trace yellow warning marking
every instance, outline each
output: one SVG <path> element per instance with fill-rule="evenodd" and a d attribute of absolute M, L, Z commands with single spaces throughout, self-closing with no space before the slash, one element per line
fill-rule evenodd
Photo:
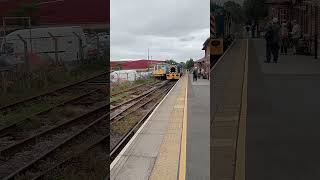
<path fill-rule="evenodd" d="M 174 108 L 179 109 L 183 109 L 184 107 L 184 105 L 175 105 Z"/>
<path fill-rule="evenodd" d="M 181 146 L 180 157 L 179 174 L 179 180 L 185 180 L 186 176 L 186 147 L 187 125 L 187 107 L 188 83 L 188 75 L 186 79 L 185 92 L 185 97 L 184 110 L 183 121 L 182 138 Z"/>
<path fill-rule="evenodd" d="M 184 127 L 183 123 L 184 119 L 186 99 L 184 88 L 185 88 L 186 81 L 183 81 L 181 87 L 180 86 L 181 91 L 177 98 L 175 103 L 171 110 L 170 114 L 170 118 L 168 128 L 166 134 L 160 147 L 159 154 L 157 157 L 156 161 L 150 176 L 148 180 L 177 180 L 177 177 L 179 177 L 179 165 L 181 161 L 180 156 L 181 151 L 182 135 Z"/>
<path fill-rule="evenodd" d="M 245 180 L 245 149 L 246 129 L 247 109 L 247 88 L 248 68 L 248 45 L 249 43 L 247 39 L 247 45 L 245 62 L 244 82 L 242 92 L 243 90 L 242 97 L 242 103 L 240 117 L 239 128 L 237 146 L 237 156 L 236 163 L 235 180 Z"/>

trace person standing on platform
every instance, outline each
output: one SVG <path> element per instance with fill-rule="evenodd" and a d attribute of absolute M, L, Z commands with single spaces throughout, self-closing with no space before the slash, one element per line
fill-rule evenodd
<path fill-rule="evenodd" d="M 291 32 L 293 44 L 293 48 L 294 54 L 297 54 L 297 52 L 299 40 L 301 36 L 301 30 L 300 26 L 295 19 L 293 22 L 292 32 Z"/>
<path fill-rule="evenodd" d="M 286 23 L 282 23 L 281 30 L 281 54 L 285 53 L 283 54 L 287 55 L 287 51 L 289 42 L 289 32 L 287 26 L 287 24 Z"/>
<path fill-rule="evenodd" d="M 255 38 L 256 29 L 256 25 L 255 21 L 253 21 L 251 27 L 251 34 L 252 38 Z"/>
<path fill-rule="evenodd" d="M 245 26 L 246 33 L 246 37 L 248 37 L 249 39 L 250 29 L 250 22 L 248 21 Z"/>
<path fill-rule="evenodd" d="M 197 81 L 197 77 L 198 75 L 197 71 L 198 71 L 196 66 L 193 70 L 193 81 Z"/>
<path fill-rule="evenodd" d="M 265 63 L 270 63 L 271 59 L 271 53 L 273 56 L 273 62 L 276 63 L 278 62 L 279 49 L 280 35 L 280 26 L 278 23 L 278 19 L 276 18 L 274 18 L 271 23 L 267 26 L 265 35 L 266 43 L 266 51 L 267 61 L 266 59 Z"/>
<path fill-rule="evenodd" d="M 202 67 L 201 72 L 202 79 L 204 79 L 205 75 L 205 72 L 203 68 Z"/>

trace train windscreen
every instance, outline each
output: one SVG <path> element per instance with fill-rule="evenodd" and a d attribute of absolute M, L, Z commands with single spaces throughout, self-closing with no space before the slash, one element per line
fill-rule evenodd
<path fill-rule="evenodd" d="M 171 67 L 170 70 L 171 73 L 175 73 L 176 72 L 176 68 L 175 67 Z"/>

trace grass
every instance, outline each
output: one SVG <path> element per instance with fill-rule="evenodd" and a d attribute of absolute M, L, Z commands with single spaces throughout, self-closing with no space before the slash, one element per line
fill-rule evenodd
<path fill-rule="evenodd" d="M 32 117 L 28 119 L 28 121 L 21 125 L 20 128 L 24 130 L 36 129 L 41 127 L 41 123 L 39 119 L 34 117 Z"/>
<path fill-rule="evenodd" d="M 124 97 L 128 96 L 128 94 L 129 93 L 126 92 L 122 93 L 118 95 L 111 97 L 110 98 L 110 102 L 115 102 L 123 98 Z"/>
<path fill-rule="evenodd" d="M 68 69 L 61 69 L 54 71 L 48 73 L 48 86 L 40 88 L 36 86 L 30 88 L 22 89 L 17 87 L 13 87 L 6 95 L 0 96 L 0 106 L 6 104 L 12 103 L 21 99 L 37 95 L 44 92 L 65 86 L 67 84 L 77 82 L 92 76 L 95 74 L 99 74 L 105 71 L 105 69 L 100 67 L 102 67 L 102 62 L 97 62 L 97 63 L 85 65 L 82 65 Z M 59 96 L 42 99 L 44 100 L 38 103 L 28 106 L 26 106 L 16 111 L 11 112 L 7 114 L 0 114 L 0 127 L 10 124 L 17 121 L 22 120 L 33 115 L 34 114 L 45 110 L 52 106 L 56 105 L 65 101 L 68 99 L 78 96 L 80 92 L 75 92 Z M 69 115 L 66 111 L 64 115 Z"/>
<path fill-rule="evenodd" d="M 126 117 L 121 120 L 116 122 L 111 125 L 111 131 L 116 134 L 123 135 L 132 129 L 138 121 L 139 119 L 135 117 Z"/>
<path fill-rule="evenodd" d="M 50 71 L 46 72 L 45 78 L 41 77 L 36 73 L 33 78 L 29 80 L 27 85 L 21 81 L 16 82 L 8 89 L 7 93 L 0 93 L 0 106 L 4 106 L 4 105 L 12 103 L 28 97 L 35 96 L 48 91 L 63 87 L 67 84 L 74 83 L 92 76 L 106 71 L 106 66 L 104 61 L 98 61 L 91 64 L 84 64 L 76 66 L 70 67 L 57 68 Z"/>
<path fill-rule="evenodd" d="M 125 82 L 118 85 L 113 85 L 111 88 L 111 94 L 116 93 L 123 90 L 136 86 L 142 84 L 149 84 L 155 82 L 155 79 L 151 77 L 150 78 L 142 79 L 137 80 L 133 82 Z"/>
<path fill-rule="evenodd" d="M 1 121 L 0 122 L 0 127 L 3 126 L 5 126 L 18 121 L 24 119 L 28 117 L 32 114 L 32 112 L 42 111 L 50 107 L 49 106 L 49 105 L 43 103 L 37 106 L 31 106 L 27 107 L 16 113 L 11 113 L 6 115 L 2 115 L 1 113 L 0 117 Z"/>
<path fill-rule="evenodd" d="M 3 126 L 22 120 L 35 114 L 42 111 L 46 110 L 51 107 L 69 99 L 77 96 L 77 94 L 75 93 L 73 94 L 68 94 L 64 96 L 60 96 L 52 98 L 49 98 L 45 99 L 39 103 L 31 105 L 32 106 L 25 106 L 25 107 L 18 110 L 19 111 L 14 111 L 4 115 L 5 114 L 0 114 L 0 127 Z"/>
<path fill-rule="evenodd" d="M 50 174 L 50 177 L 49 177 L 45 179 L 56 180 L 92 180 L 99 179 L 103 180 L 104 176 L 105 178 L 108 173 L 107 170 L 108 170 L 108 166 L 107 162 L 108 162 L 107 156 L 105 151 L 101 148 L 96 147 L 95 149 L 89 150 L 89 151 L 85 153 L 80 155 L 80 157 L 74 159 L 70 165 L 63 168 L 57 169 Z"/>

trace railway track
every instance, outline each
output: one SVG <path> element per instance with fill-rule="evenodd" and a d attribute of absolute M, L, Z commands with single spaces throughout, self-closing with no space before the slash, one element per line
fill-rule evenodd
<path fill-rule="evenodd" d="M 142 107 L 140 106 L 142 106 L 151 101 L 155 99 L 155 98 L 159 98 L 159 94 L 160 96 L 163 92 L 163 88 L 165 89 L 164 91 L 166 91 L 168 86 L 169 88 L 173 82 L 167 82 L 163 84 L 161 84 L 161 86 L 153 88 L 147 91 L 140 95 L 141 98 L 139 100 L 132 103 L 124 109 L 123 109 L 110 117 L 110 120 L 112 124 L 127 116 L 131 113 L 136 111 Z"/>
<path fill-rule="evenodd" d="M 28 114 L 33 113 L 37 113 L 31 108 L 38 107 L 37 109 L 44 109 L 55 105 L 61 103 L 67 99 L 71 99 L 77 96 L 83 95 L 89 92 L 98 88 L 105 87 L 107 84 L 107 79 L 108 73 L 104 73 L 99 75 L 98 75 L 82 81 L 72 84 L 66 86 L 62 88 L 58 89 L 36 96 L 32 97 L 1 107 L 0 108 L 0 116 L 2 120 L 6 119 L 8 114 L 15 115 L 24 113 Z M 2 124 L 4 122 L 0 122 L 0 128 Z"/>
<path fill-rule="evenodd" d="M 18 130 L 21 124 L 17 124 L 6 130 L 6 132 L 0 130 L 0 137 L 11 137 L 12 141 L 7 144 L 2 144 L 3 148 L 0 151 L 0 177 L 8 179 L 23 175 L 24 176 L 35 176 L 25 173 L 28 172 L 35 167 L 45 167 L 45 165 L 36 166 L 35 164 L 41 162 L 45 159 L 53 154 L 63 147 L 73 148 L 74 146 L 80 149 L 89 149 L 87 145 L 95 141 L 100 138 L 107 136 L 109 134 L 104 134 L 100 137 L 96 132 L 97 127 L 109 124 L 109 114 L 106 110 L 109 106 L 107 99 L 104 99 L 103 90 L 100 89 L 92 91 L 85 96 L 82 96 L 61 104 L 47 111 L 36 114 L 42 119 L 39 121 L 43 127 L 36 130 L 31 128 L 30 131 L 25 132 L 25 127 Z M 45 118 L 48 118 L 56 112 L 58 108 L 65 107 L 69 105 L 83 106 L 83 103 L 90 105 L 91 109 L 87 108 L 85 113 L 55 122 L 49 121 Z M 147 94 L 152 93 L 152 89 L 142 94 L 122 102 L 116 106 L 111 108 L 111 111 L 116 111 L 117 109 L 124 108 L 129 104 L 137 101 Z M 140 86 L 141 89 L 137 88 L 128 94 L 134 94 L 137 92 L 145 91 L 145 89 L 151 87 L 144 87 Z M 89 132 L 93 134 L 81 140 L 76 139 L 84 133 Z M 39 174 L 51 168 L 43 168 L 45 169 L 38 170 Z M 161 83 L 154 83 L 154 89 L 161 85 Z M 54 165 L 61 163 L 63 158 L 58 161 L 55 161 Z M 79 143 L 72 144 L 74 140 Z M 109 132 L 109 129 L 105 130 L 104 132 Z M 85 102 L 83 98 L 88 99 Z M 79 145 L 83 143 L 83 147 Z M 58 152 L 63 153 L 63 150 Z M 49 123 L 51 126 L 47 127 Z M 73 150 L 72 150 L 72 152 L 78 152 Z"/>
<path fill-rule="evenodd" d="M 108 147 L 109 141 L 109 136 L 105 136 L 99 139 L 98 139 L 90 145 L 89 144 L 88 149 L 84 149 L 73 155 L 63 160 L 51 167 L 46 170 L 39 173 L 32 178 L 32 180 L 51 179 L 62 179 L 66 177 L 64 175 L 69 173 L 70 167 L 77 169 L 77 174 L 80 174 L 80 175 L 74 175 L 77 177 L 70 177 L 70 179 L 80 179 L 79 177 L 81 176 L 80 172 L 80 171 L 89 167 L 92 172 L 92 169 L 97 169 L 94 174 L 98 174 L 91 179 L 102 179 L 102 177 L 106 177 L 110 172 L 102 173 L 109 168 L 109 163 L 105 163 L 109 161 L 107 154 L 110 152 Z M 98 159 L 101 165 L 97 168 L 98 167 L 91 168 L 93 167 L 88 166 L 88 162 L 92 161 L 92 158 L 94 158 L 94 164 L 95 166 L 97 162 L 95 159 Z M 84 175 L 86 177 L 81 177 L 82 179 L 90 179 Z M 80 161 L 82 157 L 85 157 L 84 160 Z M 65 172 L 61 172 L 62 169 Z M 72 166 L 77 166 L 73 167 Z"/>
<path fill-rule="evenodd" d="M 113 97 L 118 96 L 121 98 L 117 100 L 111 100 L 110 104 L 111 106 L 111 108 L 115 106 L 116 106 L 122 102 L 126 101 L 124 100 L 129 100 L 134 98 L 144 93 L 150 89 L 158 86 L 162 84 L 162 82 L 160 81 L 155 82 L 150 84 L 142 84 L 132 88 L 130 88 L 126 90 L 121 91 L 120 93 L 116 93 L 112 95 Z"/>
<path fill-rule="evenodd" d="M 19 168 L 5 177 L 3 179 L 8 180 L 14 179 L 17 177 L 23 177 L 23 179 L 31 179 L 35 178 L 40 175 L 44 172 L 50 170 L 54 166 L 56 166 L 66 160 L 73 156 L 80 153 L 85 149 L 88 149 L 98 142 L 108 137 L 109 129 L 107 114 L 95 120 L 83 128 L 75 134 L 65 139 L 53 148 L 38 155 L 34 160 L 30 161 Z"/>
<path fill-rule="evenodd" d="M 95 108 L 97 103 L 100 105 L 101 103 L 104 104 L 108 102 L 107 98 L 103 91 L 105 89 L 100 88 L 81 95 L 51 107 L 47 109 L 34 114 L 32 117 L 29 117 L 20 121 L 16 121 L 9 125 L 4 127 L 0 128 L 0 139 L 5 136 L 11 133 L 19 130 L 17 127 L 26 128 L 21 125 L 31 122 L 35 118 L 39 117 L 40 118 L 44 116 L 47 117 L 56 117 L 56 112 L 60 110 L 63 111 L 63 109 L 67 108 L 71 109 L 70 106 L 79 103 L 79 107 L 73 107 L 72 109 L 77 109 L 81 113 L 85 113 L 90 111 L 90 109 Z M 127 99 L 132 99 L 138 94 L 160 83 L 161 82 L 155 82 L 151 84 L 142 84 L 113 94 L 113 96 L 118 96 L 116 95 L 122 94 L 121 98 L 111 101 L 110 104 L 114 106 L 117 104 L 119 104 Z M 66 120 L 65 117 L 57 117 L 53 121 L 61 120 Z M 37 120 L 44 124 L 51 124 L 41 120 Z M 0 144 L 0 150 L 1 148 L 1 142 Z"/>
<path fill-rule="evenodd" d="M 80 107 L 73 107 L 73 109 L 76 109 L 82 113 L 89 112 L 90 110 L 91 109 L 97 107 L 93 104 L 104 104 L 108 102 L 105 95 L 103 93 L 103 89 L 97 89 L 85 94 L 76 97 L 55 106 L 53 106 L 43 111 L 41 111 L 35 114 L 30 118 L 25 119 L 20 121 L 17 121 L 7 126 L 0 129 L 0 138 L 1 138 L 13 132 L 15 132 L 19 130 L 18 128 L 23 124 L 29 123 L 32 119 L 33 118 L 39 117 L 40 118 L 44 116 L 46 117 L 50 117 L 50 113 L 51 113 L 51 117 L 55 117 L 55 114 L 59 109 L 62 110 L 66 108 L 70 105 L 74 105 L 75 103 L 79 103 Z M 120 98 L 121 99 L 111 101 L 110 104 L 114 105 L 119 103 L 125 99 L 133 99 L 132 96 L 136 96 L 136 94 L 140 93 L 159 83 L 160 82 L 156 82 L 149 85 L 150 84 L 142 84 L 119 92 L 114 94 L 114 96 L 121 94 L 126 92 L 127 93 Z M 41 123 L 44 124 L 51 124 L 44 121 L 42 119 Z M 58 120 L 59 120 L 59 117 L 56 117 Z M 64 119 L 65 121 L 65 118 L 60 118 L 60 119 Z M 0 144 L 0 150 L 1 148 L 1 142 Z M 16 138 L 12 138 L 10 139 L 14 139 Z M 91 102 L 87 102 L 90 101 L 91 99 Z M 23 125 L 22 128 L 24 128 Z M 91 97 L 89 96 L 92 95 Z"/>
<path fill-rule="evenodd" d="M 145 120 L 151 113 L 156 106 L 170 90 L 174 86 L 175 82 L 167 82 L 167 83 L 158 88 L 156 92 L 151 93 L 145 96 L 138 101 L 133 104 L 122 111 L 110 117 L 111 121 L 111 139 L 117 139 L 116 142 L 111 143 L 111 149 L 110 157 L 112 162 L 117 155 L 122 149 L 138 129 Z M 117 126 L 116 124 L 120 122 L 122 123 L 128 123 L 130 120 L 131 127 L 128 128 L 124 133 L 118 134 L 114 132 L 112 126 Z"/>

